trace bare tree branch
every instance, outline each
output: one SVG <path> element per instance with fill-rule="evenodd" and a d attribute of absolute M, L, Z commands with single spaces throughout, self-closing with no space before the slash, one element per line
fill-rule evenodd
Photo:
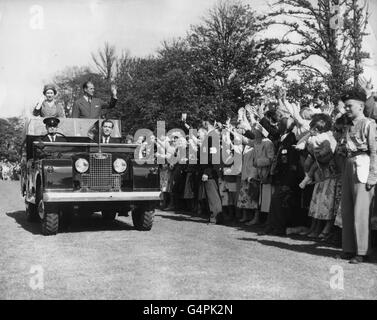
<path fill-rule="evenodd" d="M 104 47 L 103 49 L 99 49 L 98 48 L 97 55 L 93 53 L 91 55 L 93 61 L 100 74 L 107 80 L 111 80 L 115 77 L 114 71 L 116 64 L 117 59 L 115 51 L 115 46 L 111 46 L 108 42 L 105 42 Z"/>

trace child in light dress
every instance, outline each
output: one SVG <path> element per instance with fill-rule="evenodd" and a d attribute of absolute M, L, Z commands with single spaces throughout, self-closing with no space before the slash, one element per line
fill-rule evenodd
<path fill-rule="evenodd" d="M 335 139 L 331 130 L 331 118 L 326 114 L 315 114 L 310 124 L 310 134 L 306 142 L 306 148 L 309 153 L 305 161 L 304 167 L 305 173 L 305 177 L 299 185 L 303 190 L 306 186 L 315 180 L 314 178 L 317 172 L 320 168 L 319 164 L 324 157 L 329 156 L 329 150 L 331 150 L 330 155 L 334 154 L 337 144 Z"/>

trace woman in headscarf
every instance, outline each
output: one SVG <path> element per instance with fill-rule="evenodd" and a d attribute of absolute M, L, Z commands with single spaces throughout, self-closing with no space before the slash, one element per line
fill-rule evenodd
<path fill-rule="evenodd" d="M 49 84 L 44 86 L 43 96 L 34 108 L 33 113 L 34 116 L 49 117 L 65 118 L 64 106 L 60 103 L 56 102 L 55 98 L 57 91 L 54 85 Z"/>

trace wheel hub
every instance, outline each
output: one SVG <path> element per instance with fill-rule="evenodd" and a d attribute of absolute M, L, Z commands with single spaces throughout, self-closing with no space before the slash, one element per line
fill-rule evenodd
<path fill-rule="evenodd" d="M 44 202 L 41 200 L 38 205 L 38 213 L 41 219 L 43 219 L 45 214 L 45 211 Z"/>

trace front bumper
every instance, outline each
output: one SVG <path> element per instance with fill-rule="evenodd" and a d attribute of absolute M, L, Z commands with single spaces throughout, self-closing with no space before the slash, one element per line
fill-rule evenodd
<path fill-rule="evenodd" d="M 133 192 L 76 192 L 78 193 L 70 192 L 47 192 L 43 193 L 43 200 L 50 203 L 57 202 L 61 203 L 62 202 L 103 202 L 132 201 L 156 201 L 160 200 L 161 191 L 135 191 Z"/>

